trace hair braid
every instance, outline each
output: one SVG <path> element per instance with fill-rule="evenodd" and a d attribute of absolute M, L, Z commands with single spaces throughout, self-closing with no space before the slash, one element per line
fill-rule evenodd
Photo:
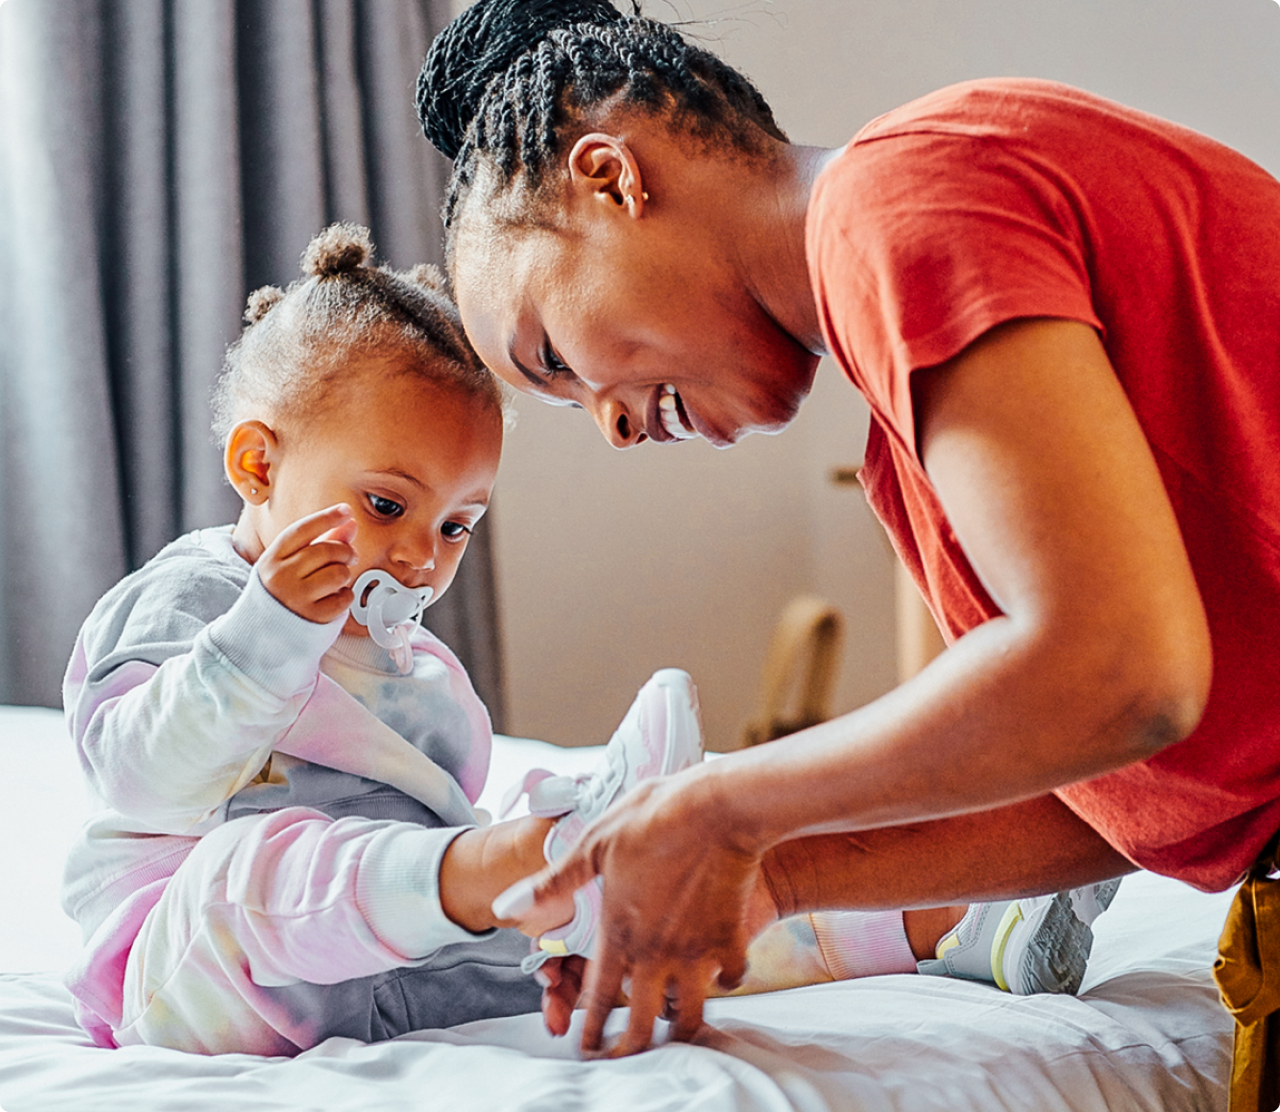
<path fill-rule="evenodd" d="M 510 188 L 518 177 L 529 195 L 534 197 L 562 149 L 573 140 L 572 128 L 609 101 L 655 113 L 670 112 L 673 124 L 706 141 L 722 141 L 742 150 L 758 150 L 761 134 L 786 141 L 766 101 L 751 82 L 715 55 L 689 43 L 675 28 L 640 16 L 638 3 L 632 3 L 633 15 L 624 16 L 604 0 L 478 0 L 447 27 L 433 43 L 419 78 L 416 101 L 425 133 L 455 163 L 442 212 L 450 241 L 457 209 L 478 180 L 481 164 L 494 195 Z"/>

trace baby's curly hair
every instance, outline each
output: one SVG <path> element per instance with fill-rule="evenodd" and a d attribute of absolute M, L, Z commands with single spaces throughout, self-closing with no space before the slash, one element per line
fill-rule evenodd
<path fill-rule="evenodd" d="M 426 263 L 404 272 L 373 264 L 374 249 L 367 228 L 338 222 L 314 237 L 301 258 L 302 276 L 284 289 L 268 285 L 249 295 L 243 334 L 228 350 L 212 395 L 214 440 L 221 446 L 236 423 L 252 412 L 295 425 L 335 401 L 336 387 L 354 357 L 390 351 L 402 353 L 405 371 L 445 386 L 451 386 L 506 415 L 506 395 L 500 383 L 482 364 L 468 343 L 456 308 L 447 294 L 441 270 Z"/>

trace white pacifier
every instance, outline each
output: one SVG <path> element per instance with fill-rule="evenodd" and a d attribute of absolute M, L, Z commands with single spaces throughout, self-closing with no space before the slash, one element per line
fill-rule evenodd
<path fill-rule="evenodd" d="M 350 612 L 357 622 L 367 627 L 373 641 L 388 651 L 401 674 L 409 674 L 413 668 L 410 633 L 433 596 L 433 588 L 427 586 L 417 589 L 407 588 L 386 571 L 379 569 L 369 569 L 358 578 L 353 587 L 355 599 Z"/>

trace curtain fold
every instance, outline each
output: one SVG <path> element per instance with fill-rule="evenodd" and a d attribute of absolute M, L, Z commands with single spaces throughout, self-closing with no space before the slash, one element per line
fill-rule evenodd
<path fill-rule="evenodd" d="M 432 35 L 450 16 L 449 0 L 9 0 L 0 7 L 0 563 L 0 702 L 58 705 L 60 677 L 80 622 L 105 589 L 186 529 L 232 521 L 239 508 L 209 434 L 208 394 L 252 288 L 291 281 L 309 238 L 335 219 L 368 224 L 383 259 L 401 268 L 440 257 L 438 213 L 447 166 L 420 134 L 413 106 L 414 80 Z M 428 624 L 460 654 L 498 723 L 502 716 L 501 673 L 490 547 L 481 529 L 449 594 L 428 613 Z"/>

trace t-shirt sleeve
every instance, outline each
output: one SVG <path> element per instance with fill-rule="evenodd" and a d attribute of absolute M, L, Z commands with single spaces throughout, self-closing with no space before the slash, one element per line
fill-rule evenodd
<path fill-rule="evenodd" d="M 822 176 L 815 191 L 808 235 L 815 291 L 833 356 L 849 370 L 884 427 L 914 458 L 916 450 L 910 388 L 911 372 L 947 361 L 996 325 L 1018 318 L 1050 317 L 1080 320 L 1102 330 L 1091 301 L 1087 261 L 1089 249 L 1073 190 L 1061 171 L 990 138 L 945 133 L 913 132 L 857 140 Z"/>

